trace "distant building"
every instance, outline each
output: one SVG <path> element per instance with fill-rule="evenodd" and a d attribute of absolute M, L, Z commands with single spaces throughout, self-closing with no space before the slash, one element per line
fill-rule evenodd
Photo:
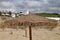
<path fill-rule="evenodd" d="M 24 15 L 28 15 L 29 13 L 29 12 L 28 10 L 25 14 L 24 12 Z"/>
<path fill-rule="evenodd" d="M 32 12 L 28 11 L 25 13 L 23 14 L 25 15 L 32 14 L 30 13 Z"/>
<path fill-rule="evenodd" d="M 9 16 L 8 12 L 2 12 L 1 15 L 5 16 Z"/>
<path fill-rule="evenodd" d="M 14 11 L 11 15 L 12 18 L 15 18 L 16 17 L 16 13 Z"/>
<path fill-rule="evenodd" d="M 6 11 L 2 11 L 1 15 L 2 14 L 4 16 L 8 16 L 13 18 L 21 16 L 27 15 L 31 13 L 32 12 L 28 11 L 27 12 L 23 14 L 22 12 L 17 12 L 13 11 L 15 12 L 8 11 L 10 12 Z"/>
<path fill-rule="evenodd" d="M 19 11 L 16 15 L 18 17 L 22 15 Z"/>
<path fill-rule="evenodd" d="M 7 16 L 11 15 L 7 12 L 5 12 L 5 15 Z"/>
<path fill-rule="evenodd" d="M 27 16 L 29 13 L 29 11 L 27 11 L 26 14 Z"/>

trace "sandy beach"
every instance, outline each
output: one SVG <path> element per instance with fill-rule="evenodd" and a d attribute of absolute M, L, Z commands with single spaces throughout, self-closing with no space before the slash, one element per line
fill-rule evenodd
<path fill-rule="evenodd" d="M 36 29 L 32 28 L 32 39 L 35 40 L 60 40 L 60 34 L 59 30 L 60 30 L 59 28 L 55 28 L 53 31 L 49 31 L 45 29 Z M 25 37 L 25 31 L 22 29 L 17 30 L 15 29 L 6 29 L 8 28 L 4 29 L 4 32 L 1 28 L 0 31 L 0 40 L 29 40 L 29 29 L 27 27 L 27 37 Z M 12 32 L 12 33 L 11 34 L 11 32 Z"/>

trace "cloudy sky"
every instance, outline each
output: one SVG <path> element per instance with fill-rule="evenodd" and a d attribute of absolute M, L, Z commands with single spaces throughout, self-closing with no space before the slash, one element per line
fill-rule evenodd
<path fill-rule="evenodd" d="M 54 12 L 58 13 L 56 12 L 60 13 L 60 0 L 0 0 L 0 10 L 4 10 L 13 11 L 18 11 L 16 12 L 20 11 L 24 12 L 28 10 L 34 12 Z"/>

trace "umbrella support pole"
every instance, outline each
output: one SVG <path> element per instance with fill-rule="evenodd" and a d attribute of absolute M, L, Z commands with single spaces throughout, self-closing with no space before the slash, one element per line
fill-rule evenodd
<path fill-rule="evenodd" d="M 25 37 L 27 37 L 27 29 L 25 27 Z"/>
<path fill-rule="evenodd" d="M 32 29 L 30 25 L 29 28 L 29 40 L 32 40 Z"/>

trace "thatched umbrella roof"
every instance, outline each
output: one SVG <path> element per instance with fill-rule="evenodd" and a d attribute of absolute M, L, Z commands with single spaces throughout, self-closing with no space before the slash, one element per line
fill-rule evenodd
<path fill-rule="evenodd" d="M 20 28 L 22 26 L 27 26 L 38 27 L 39 28 L 40 27 L 41 28 L 52 29 L 56 27 L 57 25 L 57 21 L 56 20 L 48 19 L 44 17 L 34 15 L 30 13 L 30 14 L 23 16 L 18 17 L 14 19 L 8 20 L 3 23 L 4 27 L 13 28 L 18 28 L 16 27 Z"/>

